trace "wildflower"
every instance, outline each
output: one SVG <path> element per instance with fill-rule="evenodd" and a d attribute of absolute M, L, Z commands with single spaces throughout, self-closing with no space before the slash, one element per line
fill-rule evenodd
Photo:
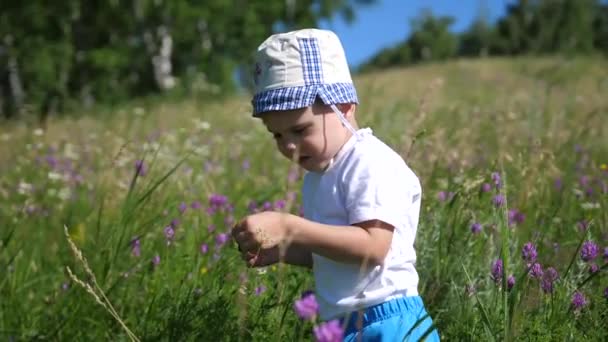
<path fill-rule="evenodd" d="M 339 320 L 332 320 L 327 322 L 319 324 L 313 328 L 313 330 L 316 341 L 321 342 L 335 342 L 342 341 L 344 332 L 340 323 Z"/>
<path fill-rule="evenodd" d="M 605 246 L 603 255 L 604 261 L 604 262 L 608 263 L 608 247 L 606 247 Z"/>
<path fill-rule="evenodd" d="M 501 207 L 505 204 L 506 200 L 504 196 L 501 194 L 495 195 L 492 202 L 496 208 L 500 208 Z"/>
<path fill-rule="evenodd" d="M 446 201 L 447 197 L 447 193 L 444 191 L 440 191 L 437 195 L 437 199 L 441 202 L 442 202 Z"/>
<path fill-rule="evenodd" d="M 501 259 L 497 259 L 493 264 L 491 270 L 491 276 L 492 278 L 495 282 L 497 285 L 502 279 L 503 267 L 503 263 Z"/>
<path fill-rule="evenodd" d="M 592 241 L 587 241 L 583 243 L 581 250 L 581 259 L 586 262 L 588 262 L 594 259 L 598 256 L 599 252 L 599 249 L 597 245 Z"/>
<path fill-rule="evenodd" d="M 168 226 L 164 228 L 164 233 L 167 240 L 171 240 L 174 238 L 175 232 L 172 226 Z"/>
<path fill-rule="evenodd" d="M 512 274 L 508 276 L 507 281 L 507 289 L 510 290 L 512 289 L 515 284 L 515 278 Z"/>
<path fill-rule="evenodd" d="M 63 291 L 67 291 L 68 290 L 70 286 L 69 283 L 65 282 L 64 282 L 61 287 L 61 288 Z"/>
<path fill-rule="evenodd" d="M 540 279 L 543 275 L 543 271 L 542 267 L 539 263 L 535 263 L 531 265 L 529 273 L 532 278 L 535 278 Z"/>
<path fill-rule="evenodd" d="M 275 210 L 281 210 L 285 208 L 286 206 L 286 200 L 280 199 L 275 202 L 274 205 Z"/>
<path fill-rule="evenodd" d="M 188 206 L 185 202 L 181 202 L 178 207 L 178 212 L 179 210 L 180 214 L 182 214 L 187 210 Z"/>
<path fill-rule="evenodd" d="M 152 258 L 152 263 L 154 266 L 158 266 L 159 265 L 161 260 L 159 255 L 158 254 L 156 255 Z"/>
<path fill-rule="evenodd" d="M 300 299 L 295 301 L 294 305 L 294 309 L 296 313 L 301 319 L 306 320 L 311 320 L 315 318 L 318 313 L 319 306 L 316 300 L 314 293 L 310 292 L 305 292 Z"/>
<path fill-rule="evenodd" d="M 608 298 L 608 287 L 606 287 L 604 291 L 604 296 L 607 300 Z"/>
<path fill-rule="evenodd" d="M 599 266 L 597 264 L 593 263 L 592 262 L 589 266 L 589 273 L 593 274 L 599 271 Z"/>
<path fill-rule="evenodd" d="M 589 303 L 584 295 L 584 294 L 579 291 L 577 291 L 573 294 L 571 303 L 574 310 L 579 310 L 581 309 Z"/>
<path fill-rule="evenodd" d="M 582 220 L 578 222 L 577 221 L 577 226 L 579 230 L 579 231 L 583 232 L 587 231 L 590 222 L 586 220 Z"/>
<path fill-rule="evenodd" d="M 218 209 L 225 206 L 228 202 L 228 201 L 227 197 L 219 194 L 212 194 L 209 198 L 209 203 L 210 207 L 214 207 L 214 208 Z"/>
<path fill-rule="evenodd" d="M 581 186 L 582 187 L 586 187 L 588 186 L 590 181 L 590 177 L 588 175 L 584 175 L 579 178 L 579 183 Z"/>
<path fill-rule="evenodd" d="M 245 171 L 249 170 L 250 168 L 250 161 L 247 159 L 242 162 L 242 170 Z"/>
<path fill-rule="evenodd" d="M 255 291 L 255 295 L 258 296 L 265 292 L 266 291 L 266 287 L 263 285 L 256 287 Z"/>
<path fill-rule="evenodd" d="M 555 190 L 560 191 L 561 191 L 563 187 L 563 183 L 561 179 L 562 178 L 556 178 L 554 182 L 554 186 Z"/>
<path fill-rule="evenodd" d="M 253 213 L 256 212 L 257 208 L 257 204 L 256 201 L 251 200 L 247 206 L 249 213 Z"/>
<path fill-rule="evenodd" d="M 206 254 L 208 251 L 208 245 L 206 243 L 202 243 L 204 244 L 201 244 L 200 249 L 201 254 Z"/>
<path fill-rule="evenodd" d="M 262 209 L 264 211 L 268 211 L 272 210 L 273 205 L 272 204 L 271 202 L 267 201 L 265 202 L 264 203 Z"/>
<path fill-rule="evenodd" d="M 491 174 L 491 178 L 496 188 L 496 189 L 500 189 L 502 185 L 501 177 L 499 173 L 498 172 L 494 172 Z"/>
<path fill-rule="evenodd" d="M 481 187 L 481 192 L 486 193 L 491 191 L 491 185 L 488 183 L 484 183 Z"/>
<path fill-rule="evenodd" d="M 181 223 L 179 219 L 176 218 L 171 221 L 170 226 L 174 229 L 176 229 L 180 224 Z"/>
<path fill-rule="evenodd" d="M 194 210 L 198 210 L 202 208 L 202 205 L 200 201 L 196 200 L 191 203 L 191 208 Z"/>
<path fill-rule="evenodd" d="M 142 177 L 146 175 L 147 173 L 147 168 L 143 160 L 136 160 L 135 163 L 135 167 L 136 173 L 137 175 Z"/>
<path fill-rule="evenodd" d="M 537 251 L 535 246 L 532 242 L 528 242 L 523 246 L 522 251 L 522 256 L 523 260 L 529 263 L 533 263 L 536 261 L 537 257 Z"/>
<path fill-rule="evenodd" d="M 483 227 L 480 223 L 476 222 L 472 224 L 470 228 L 472 233 L 475 234 L 476 234 L 480 233 Z"/>
<path fill-rule="evenodd" d="M 209 233 L 213 232 L 216 228 L 214 224 L 210 224 L 207 229 Z"/>
<path fill-rule="evenodd" d="M 221 233 L 217 235 L 215 241 L 216 239 L 216 246 L 219 247 L 220 247 L 225 244 L 228 240 L 228 234 L 224 233 Z"/>
<path fill-rule="evenodd" d="M 132 255 L 136 257 L 138 257 L 141 255 L 140 244 L 140 240 L 138 239 L 136 239 L 132 241 Z"/>
<path fill-rule="evenodd" d="M 508 213 L 508 224 L 509 226 L 513 225 L 517 225 L 523 223 L 525 219 L 525 214 L 524 214 L 516 209 L 510 209 Z"/>

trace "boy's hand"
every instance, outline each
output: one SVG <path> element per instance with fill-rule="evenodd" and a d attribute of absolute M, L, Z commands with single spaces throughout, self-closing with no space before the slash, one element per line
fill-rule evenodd
<path fill-rule="evenodd" d="M 249 267 L 262 267 L 272 265 L 278 263 L 280 260 L 279 248 L 275 246 L 275 247 L 268 249 L 260 249 L 257 253 L 247 252 L 242 252 L 242 257 Z"/>
<path fill-rule="evenodd" d="M 242 253 L 249 253 L 256 254 L 261 250 L 270 249 L 277 246 L 286 236 L 286 226 L 285 221 L 288 214 L 277 212 L 267 211 L 247 216 L 232 228 L 232 236 L 238 244 Z"/>

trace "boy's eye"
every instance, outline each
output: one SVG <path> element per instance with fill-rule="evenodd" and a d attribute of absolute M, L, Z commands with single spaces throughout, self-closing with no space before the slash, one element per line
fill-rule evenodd
<path fill-rule="evenodd" d="M 300 128 L 294 129 L 294 133 L 297 134 L 301 134 L 305 132 L 307 128 L 308 127 L 304 127 Z"/>

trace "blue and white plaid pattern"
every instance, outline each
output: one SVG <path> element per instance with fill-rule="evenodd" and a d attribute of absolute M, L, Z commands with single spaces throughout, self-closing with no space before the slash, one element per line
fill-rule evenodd
<path fill-rule="evenodd" d="M 322 84 L 323 82 L 323 73 L 321 61 L 321 56 L 317 38 L 298 38 L 298 42 L 300 47 L 300 57 L 302 65 L 305 85 Z"/>
<path fill-rule="evenodd" d="M 313 104 L 318 95 L 325 104 L 358 103 L 356 91 L 352 83 L 334 83 L 332 84 L 323 84 L 273 89 L 265 91 L 255 95 L 252 102 L 254 111 L 253 115 L 255 116 L 265 112 L 273 111 L 297 109 L 307 107 Z"/>

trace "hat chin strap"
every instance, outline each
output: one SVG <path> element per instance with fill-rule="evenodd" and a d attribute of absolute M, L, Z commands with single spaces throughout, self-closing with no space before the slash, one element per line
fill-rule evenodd
<path fill-rule="evenodd" d="M 339 110 L 335 104 L 331 104 L 330 106 L 334 112 L 335 112 L 342 123 L 359 141 L 361 138 L 361 136 L 354 128 L 346 118 L 344 114 Z"/>

